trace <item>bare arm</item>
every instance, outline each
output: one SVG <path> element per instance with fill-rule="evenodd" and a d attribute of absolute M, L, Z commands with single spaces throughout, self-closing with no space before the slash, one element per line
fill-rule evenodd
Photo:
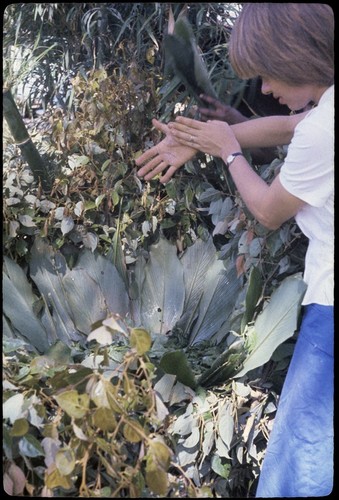
<path fill-rule="evenodd" d="M 282 223 L 295 216 L 300 209 L 305 205 L 305 202 L 286 191 L 280 182 L 279 174 L 274 180 L 270 186 L 258 175 L 254 171 L 243 157 L 238 156 L 230 166 L 229 170 L 240 194 L 246 206 L 257 220 L 266 227 L 270 229 L 277 229 Z"/>
<path fill-rule="evenodd" d="M 200 118 L 202 121 L 215 120 L 225 121 L 230 125 L 238 124 L 250 120 L 250 118 L 244 115 L 237 109 L 229 105 L 223 103 L 219 100 L 207 95 L 203 94 L 200 97 L 202 101 L 206 102 L 208 107 L 205 108 L 200 106 L 198 109 L 200 114 Z M 258 147 L 252 147 L 248 149 L 254 164 L 265 164 L 270 163 L 276 156 L 276 146 L 272 147 L 266 147 L 262 148 Z"/>
<path fill-rule="evenodd" d="M 178 117 L 176 121 L 169 124 L 172 134 L 183 145 L 193 143 L 199 150 L 211 155 L 220 157 L 226 162 L 229 155 L 236 152 L 241 151 L 241 147 L 250 147 L 254 139 L 259 142 L 261 146 L 268 145 L 268 141 L 272 141 L 273 137 L 280 140 L 283 136 L 284 140 L 292 138 L 294 129 L 291 124 L 295 124 L 301 120 L 300 115 L 286 117 L 289 127 L 286 126 L 286 121 L 276 120 L 272 117 L 262 118 L 239 124 L 239 128 L 251 124 L 247 134 L 243 136 L 234 132 L 234 128 L 238 125 L 231 126 L 219 121 L 212 121 L 204 123 L 182 117 Z M 305 203 L 285 190 L 277 176 L 270 186 L 252 169 L 244 157 L 238 155 L 231 165 L 229 170 L 240 194 L 246 205 L 251 212 L 262 224 L 271 229 L 276 229 L 284 222 L 295 215 Z M 271 125 L 267 128 L 263 127 L 253 128 L 252 122 L 265 120 L 265 125 Z"/>
<path fill-rule="evenodd" d="M 305 112 L 297 115 L 265 117 L 246 121 L 230 126 L 226 122 L 211 121 L 206 123 L 182 117 L 177 118 L 176 122 L 166 125 L 154 119 L 153 126 L 167 135 L 162 141 L 142 154 L 136 161 L 136 166 L 141 167 L 138 171 L 139 176 L 149 180 L 161 173 L 160 182 L 164 183 L 168 182 L 177 170 L 188 161 L 194 157 L 198 151 L 207 152 L 206 145 L 201 142 L 204 137 L 211 138 L 215 136 L 221 145 L 227 144 L 228 136 L 232 130 L 231 137 L 236 138 L 241 148 L 266 147 L 288 144 L 293 136 L 295 126 L 304 118 Z M 220 148 L 213 148 L 208 151 L 211 155 L 222 157 L 222 152 Z M 194 135 L 196 142 L 192 143 L 189 139 Z M 182 131 L 187 133 L 180 137 L 180 125 Z"/>
<path fill-rule="evenodd" d="M 235 136 L 241 147 L 245 149 L 255 147 L 271 147 L 289 144 L 293 136 L 295 127 L 306 115 L 308 111 L 299 114 L 284 116 L 271 116 L 252 119 L 236 124 L 230 126 Z"/>

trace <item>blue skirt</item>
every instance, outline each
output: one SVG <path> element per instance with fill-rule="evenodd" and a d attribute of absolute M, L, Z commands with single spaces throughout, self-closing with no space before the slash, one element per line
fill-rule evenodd
<path fill-rule="evenodd" d="M 334 334 L 334 311 L 332 306 L 312 304 L 305 307 L 301 326 L 294 352 L 283 387 L 277 411 L 260 474 L 256 497 L 316 497 L 329 495 L 333 488 L 333 424 L 334 372 L 333 354 Z"/>

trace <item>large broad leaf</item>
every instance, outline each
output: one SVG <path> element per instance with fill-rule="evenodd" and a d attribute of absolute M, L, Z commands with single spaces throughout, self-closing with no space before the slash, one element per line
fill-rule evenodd
<path fill-rule="evenodd" d="M 84 339 L 75 326 L 72 317 L 72 313 L 65 295 L 62 280 L 68 269 L 65 259 L 60 252 L 55 252 L 47 242 L 40 238 L 36 238 L 31 252 L 30 271 L 30 275 L 52 311 L 51 315 L 54 323 L 57 337 L 68 345 L 70 341 L 78 341 Z"/>
<path fill-rule="evenodd" d="M 17 331 L 14 334 L 18 332 L 20 336 L 28 340 L 30 344 L 36 348 L 40 353 L 47 349 L 52 339 L 48 335 L 43 325 L 34 312 L 33 305 L 36 298 L 24 272 L 20 266 L 6 257 L 4 259 L 3 284 L 3 312 L 10 322 L 11 326 Z M 7 328 L 4 330 L 10 329 L 9 323 L 6 321 Z"/>
<path fill-rule="evenodd" d="M 86 335 L 90 333 L 92 329 L 92 325 L 98 321 L 104 320 L 107 316 L 108 312 L 105 299 L 99 286 L 89 275 L 85 269 L 81 268 L 75 268 L 66 273 L 62 280 L 65 297 L 71 311 L 71 317 L 77 329 Z"/>
<path fill-rule="evenodd" d="M 199 52 L 190 23 L 184 16 L 179 16 L 175 24 L 173 34 L 168 34 L 164 36 L 164 43 L 167 62 L 171 65 L 175 73 L 181 80 L 189 91 L 198 102 L 202 104 L 200 97 L 201 92 L 216 98 L 218 97 L 210 81 L 206 66 Z"/>
<path fill-rule="evenodd" d="M 85 270 L 90 277 L 100 289 L 105 300 L 107 309 L 112 313 L 125 317 L 130 311 L 129 299 L 126 286 L 117 269 L 110 260 L 97 253 L 96 254 L 88 250 L 82 252 L 74 269 L 76 271 Z"/>
<path fill-rule="evenodd" d="M 58 338 L 69 344 L 69 341 L 85 340 L 81 334 L 89 335 L 93 324 L 107 317 L 108 313 L 115 313 L 125 317 L 129 312 L 129 300 L 126 287 L 120 275 L 115 267 L 110 261 L 99 254 L 84 250 L 81 254 L 75 267 L 69 271 L 65 260 L 60 253 L 53 250 L 51 246 L 42 240 L 37 239 L 32 250 L 31 269 L 31 275 L 51 310 L 49 318 L 47 307 L 44 319 L 45 324 L 54 326 Z"/>
<path fill-rule="evenodd" d="M 189 342 L 191 346 L 205 340 L 210 340 L 219 330 L 232 314 L 241 286 L 240 280 L 237 277 L 235 266 L 231 266 L 227 271 L 224 266 L 222 261 L 216 260 L 206 274 L 204 286 L 204 292 L 199 305 L 199 312 L 198 317 L 191 332 Z"/>
<path fill-rule="evenodd" d="M 134 271 L 131 271 L 130 278 L 131 283 L 130 285 L 131 307 L 131 313 L 134 325 L 138 326 L 142 326 L 142 317 L 141 313 L 142 305 L 142 291 L 143 285 L 145 278 L 145 269 L 146 261 L 145 257 L 140 253 L 135 263 Z"/>
<path fill-rule="evenodd" d="M 128 283 L 128 279 L 125 259 L 124 257 L 119 229 L 120 221 L 118 227 L 114 235 L 112 241 L 112 245 L 110 250 L 107 255 L 107 259 L 111 261 L 111 262 L 119 273 L 127 289 Z"/>
<path fill-rule="evenodd" d="M 216 250 L 211 237 L 206 243 L 202 240 L 198 240 L 186 250 L 181 260 L 184 271 L 185 295 L 184 311 L 182 316 L 176 325 L 182 333 L 183 338 L 187 338 L 190 330 L 194 321 L 197 317 L 199 312 L 198 307 L 205 288 L 206 276 L 208 270 L 217 259 Z"/>
<path fill-rule="evenodd" d="M 269 360 L 275 350 L 280 344 L 293 335 L 297 328 L 298 319 L 302 300 L 306 289 L 306 286 L 300 274 L 296 274 L 285 279 L 278 288 L 274 291 L 268 304 L 257 318 L 248 335 L 248 342 L 250 354 L 244 362 L 243 367 L 235 377 L 239 377 L 245 375 L 248 371 L 261 366 Z"/>
<path fill-rule="evenodd" d="M 169 243 L 166 239 L 161 238 L 158 244 L 152 246 L 149 255 L 149 259 L 144 270 L 145 276 L 141 292 L 141 318 L 143 327 L 147 329 L 153 334 L 159 333 L 164 334 L 171 330 L 182 314 L 184 303 L 184 295 L 183 268 L 177 256 L 176 246 Z"/>

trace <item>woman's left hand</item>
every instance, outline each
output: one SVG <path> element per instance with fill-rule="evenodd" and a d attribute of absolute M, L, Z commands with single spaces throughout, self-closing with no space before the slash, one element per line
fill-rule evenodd
<path fill-rule="evenodd" d="M 241 149 L 237 140 L 231 128 L 226 122 L 214 120 L 203 122 L 180 116 L 174 122 L 170 122 L 168 125 L 172 134 L 181 144 L 192 147 L 212 156 L 219 157 L 224 157 L 233 152 Z"/>

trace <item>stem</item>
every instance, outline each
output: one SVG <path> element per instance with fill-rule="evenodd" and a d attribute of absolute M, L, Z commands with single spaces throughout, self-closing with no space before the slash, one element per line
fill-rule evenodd
<path fill-rule="evenodd" d="M 41 181 L 41 184 L 44 190 L 50 191 L 52 182 L 51 182 L 47 168 L 44 162 L 28 134 L 27 130 L 11 93 L 10 89 L 3 89 L 3 113 L 16 145 L 20 148 L 23 157 L 29 166 L 32 172 L 36 182 Z"/>

